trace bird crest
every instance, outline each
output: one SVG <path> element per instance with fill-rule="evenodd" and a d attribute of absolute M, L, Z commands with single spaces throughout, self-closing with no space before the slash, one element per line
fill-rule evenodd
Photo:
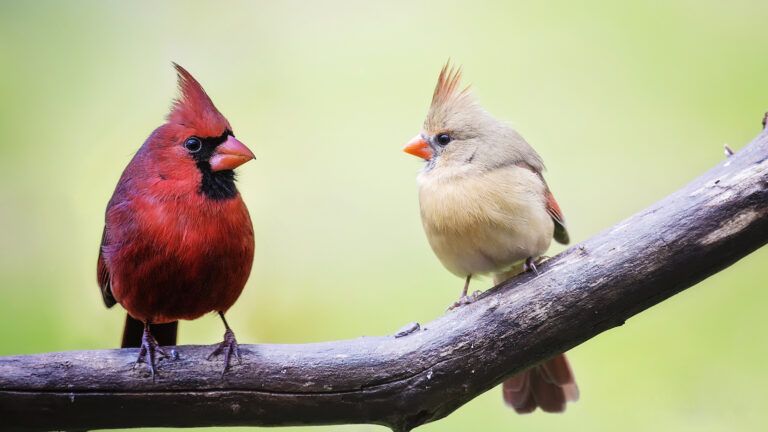
<path fill-rule="evenodd" d="M 459 86 L 461 82 L 462 72 L 462 68 L 451 65 L 450 60 L 442 67 L 432 98 L 432 107 L 435 108 L 443 106 L 447 104 L 454 99 L 460 98 L 469 93 L 469 86 L 459 91 Z"/>
<path fill-rule="evenodd" d="M 196 130 L 196 133 L 202 136 L 219 136 L 225 131 L 231 129 L 227 120 L 218 110 L 197 80 L 185 69 L 180 65 L 173 63 L 175 69 L 178 75 L 179 96 L 174 101 L 171 110 L 167 117 L 168 122 L 178 124 Z"/>
<path fill-rule="evenodd" d="M 442 68 L 434 91 L 430 108 L 425 124 L 428 129 L 443 122 L 446 116 L 453 112 L 460 111 L 474 104 L 469 84 L 462 89 L 460 89 L 462 73 L 461 67 L 454 67 L 449 60 Z"/>

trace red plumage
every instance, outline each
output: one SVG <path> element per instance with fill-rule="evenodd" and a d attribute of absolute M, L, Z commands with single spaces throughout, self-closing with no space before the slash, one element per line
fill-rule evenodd
<path fill-rule="evenodd" d="M 565 412 L 566 403 L 578 400 L 579 392 L 570 366 L 565 354 L 560 354 L 536 366 L 522 372 L 504 381 L 502 386 L 504 401 L 518 413 L 523 414 L 531 413 L 538 407 L 547 412 Z"/>
<path fill-rule="evenodd" d="M 143 356 L 152 350 L 148 326 L 184 319 L 191 320 L 210 312 L 219 312 L 222 316 L 238 299 L 250 273 L 254 250 L 253 230 L 248 211 L 235 187 L 232 169 L 254 156 L 233 137 L 229 123 L 217 109 L 197 81 L 184 69 L 175 64 L 179 77 L 180 97 L 176 100 L 166 123 L 155 130 L 144 143 L 124 170 L 106 210 L 106 221 L 98 263 L 98 278 L 107 307 L 119 302 L 132 318 L 145 323 L 145 334 L 141 342 Z M 233 333 L 228 345 L 220 347 L 227 354 L 238 353 Z M 153 359 L 146 359 L 154 373 Z"/>

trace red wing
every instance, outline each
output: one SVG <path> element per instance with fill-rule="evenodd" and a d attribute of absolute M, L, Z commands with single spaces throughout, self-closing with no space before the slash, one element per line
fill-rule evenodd
<path fill-rule="evenodd" d="M 103 300 L 105 304 L 108 308 L 114 306 L 116 301 L 111 291 L 110 275 L 104 259 L 102 249 L 105 245 L 106 237 L 106 225 L 102 236 L 102 240 L 99 249 L 99 253 L 97 267 L 97 277 L 98 283 L 101 289 Z"/>
<path fill-rule="evenodd" d="M 552 218 L 555 223 L 554 236 L 555 240 L 562 244 L 567 244 L 569 241 L 569 236 L 565 224 L 565 220 L 561 210 L 551 191 L 547 189 L 545 197 L 546 199 L 546 210 Z"/>

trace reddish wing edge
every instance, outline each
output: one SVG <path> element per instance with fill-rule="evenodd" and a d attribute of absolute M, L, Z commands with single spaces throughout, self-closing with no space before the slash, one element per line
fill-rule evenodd
<path fill-rule="evenodd" d="M 546 203 L 546 210 L 552 218 L 555 223 L 554 234 L 554 239 L 561 244 L 569 244 L 569 235 L 566 228 L 564 217 L 558 203 L 549 189 L 548 188 L 545 195 Z"/>
<path fill-rule="evenodd" d="M 549 189 L 548 185 L 541 172 L 537 170 L 530 164 L 524 161 L 516 162 L 517 166 L 527 169 L 538 175 L 546 189 L 545 192 L 546 210 L 553 220 L 555 224 L 553 235 L 553 238 L 558 242 L 562 244 L 568 244 L 570 240 L 565 223 L 565 219 L 559 206 L 553 195 Z"/>

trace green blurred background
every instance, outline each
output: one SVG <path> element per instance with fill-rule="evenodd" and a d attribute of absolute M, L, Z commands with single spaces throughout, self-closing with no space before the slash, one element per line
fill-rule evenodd
<path fill-rule="evenodd" d="M 162 122 L 176 90 L 171 60 L 182 64 L 196 76 L 258 160 L 239 169 L 239 187 L 251 211 L 258 243 L 251 281 L 228 317 L 241 342 L 297 343 L 391 333 L 409 321 L 431 321 L 455 299 L 463 283 L 443 269 L 430 250 L 420 227 L 415 181 L 420 162 L 399 149 L 420 128 L 439 69 L 448 57 L 464 65 L 465 77 L 488 110 L 514 124 L 548 161 L 548 180 L 566 214 L 574 241 L 581 241 L 658 200 L 723 159 L 724 142 L 738 150 L 758 133 L 761 115 L 768 107 L 768 40 L 765 35 L 768 2 L 671 1 L 661 2 L 416 2 L 20 2 L 0 2 L 0 286 L 0 354 L 109 348 L 117 345 L 124 311 L 104 309 L 94 277 L 105 205 L 122 170 L 148 134 Z M 714 277 L 571 351 L 583 398 L 564 414 L 517 416 L 503 406 L 498 388 L 476 399 L 446 419 L 419 429 L 425 431 L 507 430 L 634 431 L 753 431 L 768 423 L 768 380 L 765 307 L 768 250 L 764 248 Z M 223 329 L 215 316 L 181 325 L 181 344 L 208 344 L 219 340 Z M 380 426 L 355 425 L 301 430 L 384 431 Z"/>

